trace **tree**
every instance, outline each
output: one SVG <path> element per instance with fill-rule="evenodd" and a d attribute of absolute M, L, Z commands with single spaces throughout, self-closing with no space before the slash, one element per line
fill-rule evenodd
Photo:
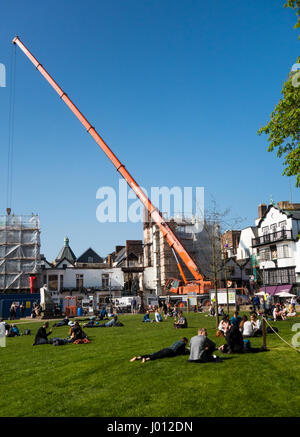
<path fill-rule="evenodd" d="M 201 270 L 201 273 L 205 276 L 212 279 L 214 285 L 215 295 L 216 325 L 217 329 L 219 324 L 218 307 L 218 298 L 217 291 L 224 276 L 227 284 L 226 263 L 222 242 L 222 235 L 226 229 L 229 229 L 241 222 L 242 218 L 234 218 L 228 219 L 228 216 L 231 210 L 227 209 L 222 212 L 213 198 L 211 200 L 211 206 L 205 212 L 203 216 L 203 228 L 202 232 L 195 236 L 194 243 L 195 259 Z"/>
<path fill-rule="evenodd" d="M 296 28 L 300 28 L 300 0 L 287 0 L 287 1 L 284 5 L 285 8 L 291 8 L 296 11 L 296 15 L 298 16 L 298 20 L 294 27 L 296 30 Z M 300 35 L 299 38 L 300 40 Z"/>
<path fill-rule="evenodd" d="M 284 157 L 284 167 L 283 175 L 292 176 L 296 176 L 296 186 L 300 187 L 300 69 L 296 66 L 294 71 L 290 72 L 287 80 L 284 84 L 281 92 L 282 97 L 272 113 L 271 118 L 268 124 L 258 130 L 258 135 L 264 133 L 268 135 L 268 139 L 269 145 L 268 150 L 269 152 L 277 150 L 277 157 Z M 294 27 L 300 29 L 300 0 L 287 0 L 287 3 L 283 6 L 293 8 L 298 16 L 298 21 Z M 300 56 L 297 60 L 297 64 L 300 63 Z"/>

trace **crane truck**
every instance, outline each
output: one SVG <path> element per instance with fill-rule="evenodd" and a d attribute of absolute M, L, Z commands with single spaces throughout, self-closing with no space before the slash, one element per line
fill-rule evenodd
<path fill-rule="evenodd" d="M 194 279 L 191 281 L 187 281 L 176 255 L 177 264 L 183 278 L 183 282 L 175 279 L 170 279 L 167 284 L 169 292 L 180 294 L 186 294 L 192 291 L 202 295 L 207 295 L 210 288 L 212 288 L 212 282 L 204 278 L 188 251 L 185 249 L 160 212 L 145 194 L 138 183 L 134 179 L 125 167 L 101 137 L 94 127 L 90 123 L 68 96 L 23 43 L 17 35 L 12 42 L 19 47 L 59 95 L 60 99 L 64 102 L 79 120 L 85 128 L 88 134 L 90 134 L 132 189 L 145 207 L 149 212 L 151 217 L 158 227 L 172 249 L 174 254 L 177 253 L 191 273 Z"/>

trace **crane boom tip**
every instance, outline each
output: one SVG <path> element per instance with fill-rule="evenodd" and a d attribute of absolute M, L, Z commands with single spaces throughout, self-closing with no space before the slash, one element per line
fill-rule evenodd
<path fill-rule="evenodd" d="M 12 41 L 12 42 L 14 45 L 19 38 L 19 36 L 15 36 Z"/>

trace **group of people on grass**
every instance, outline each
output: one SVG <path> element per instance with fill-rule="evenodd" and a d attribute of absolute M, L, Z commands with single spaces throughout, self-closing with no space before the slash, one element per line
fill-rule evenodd
<path fill-rule="evenodd" d="M 255 312 L 250 312 L 250 321 L 247 315 L 240 316 L 238 311 L 235 311 L 233 316 L 229 319 L 229 315 L 224 315 L 222 319 L 219 324 L 216 336 L 225 336 L 226 328 L 227 324 L 234 325 L 238 329 L 244 338 L 262 336 L 262 323 Z"/>
<path fill-rule="evenodd" d="M 38 330 L 35 337 L 34 346 L 37 345 L 47 344 L 60 345 L 71 343 L 76 343 L 74 344 L 85 342 L 83 343 L 90 342 L 87 336 L 82 329 L 77 320 L 70 326 L 69 333 L 69 337 L 65 339 L 60 339 L 62 338 L 57 337 L 50 339 L 47 338 L 53 333 L 52 327 L 47 333 L 47 329 L 49 328 L 49 322 L 46 321 Z"/>
<path fill-rule="evenodd" d="M 49 322 L 46 321 L 38 330 L 35 338 L 34 345 L 50 344 L 57 345 L 62 345 L 70 343 L 86 343 L 90 342 L 87 335 L 83 330 L 79 323 L 80 320 L 72 321 L 66 316 L 63 320 L 53 325 L 53 327 L 69 326 L 69 337 L 64 339 L 57 337 L 49 339 L 48 338 L 53 332 L 52 328 L 47 332 L 48 327 L 49 329 Z M 88 322 L 82 326 L 85 328 L 91 328 L 106 327 L 123 326 L 123 324 L 118 321 L 118 315 L 113 314 L 110 320 L 107 318 L 108 322 L 101 324 L 97 321 L 95 316 L 92 316 Z M 100 318 L 98 319 L 103 320 L 104 312 Z"/>
<path fill-rule="evenodd" d="M 217 350 L 224 354 L 243 353 L 255 353 L 265 351 L 264 347 L 258 348 L 252 348 L 249 342 L 245 343 L 243 336 L 238 328 L 228 320 L 224 325 L 224 334 L 226 341 L 226 343 L 217 348 L 215 343 L 207 337 L 207 328 L 201 328 L 198 330 L 198 334 L 190 339 L 190 347 L 187 349 L 188 339 L 184 337 L 174 343 L 170 346 L 153 353 L 135 356 L 129 362 L 140 360 L 144 363 L 148 361 L 177 356 L 182 355 L 189 355 L 188 362 L 198 363 L 213 362 L 218 362 L 223 360 L 221 358 L 213 354 Z"/>
<path fill-rule="evenodd" d="M 183 328 L 187 328 L 187 321 L 182 311 L 178 310 L 176 303 L 173 308 L 169 305 L 169 312 L 165 313 L 162 308 L 154 307 L 153 311 L 154 313 L 154 319 L 150 319 L 150 310 L 147 310 L 142 320 L 142 322 L 147 323 L 151 322 L 155 322 L 159 323 L 164 321 L 163 320 L 169 317 L 174 317 L 174 321 L 173 325 L 175 329 Z M 164 314 L 164 318 L 163 317 Z"/>

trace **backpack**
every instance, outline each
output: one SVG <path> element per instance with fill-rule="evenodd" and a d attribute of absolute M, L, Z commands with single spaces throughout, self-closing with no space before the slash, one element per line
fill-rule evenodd
<path fill-rule="evenodd" d="M 248 350 L 251 349 L 251 345 L 250 340 L 246 339 L 243 340 L 244 344 L 244 349 Z"/>
<path fill-rule="evenodd" d="M 30 329 L 25 329 L 23 333 L 23 335 L 30 335 L 31 333 Z"/>

